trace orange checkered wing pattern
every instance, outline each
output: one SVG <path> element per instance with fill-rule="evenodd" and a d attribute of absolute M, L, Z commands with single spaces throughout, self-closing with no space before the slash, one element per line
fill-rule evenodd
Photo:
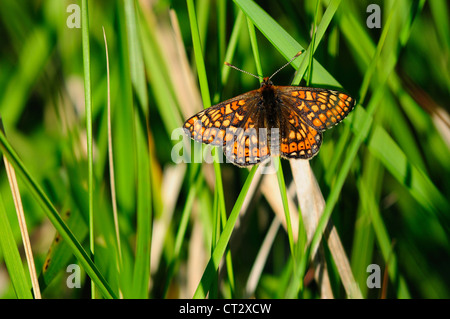
<path fill-rule="evenodd" d="M 322 141 L 322 134 L 315 129 L 307 125 L 303 119 L 291 107 L 285 106 L 281 108 L 282 111 L 282 115 L 280 119 L 280 155 L 285 158 L 290 159 L 290 158 L 299 159 L 309 159 L 315 156 L 319 151 Z"/>
<path fill-rule="evenodd" d="M 332 127 L 342 121 L 355 106 L 355 100 L 347 94 L 337 91 L 325 89 L 293 86 L 283 86 L 278 88 L 281 93 L 281 99 L 283 104 L 291 106 L 296 113 L 300 116 L 307 125 L 320 132 L 322 132 Z"/>
<path fill-rule="evenodd" d="M 225 155 L 230 162 L 239 166 L 246 166 L 255 164 L 264 160 L 270 156 L 269 145 L 267 138 L 259 134 L 264 118 L 257 104 L 259 97 L 256 91 L 251 91 L 215 105 L 201 111 L 190 118 L 184 124 L 184 130 L 188 134 L 196 141 L 211 145 L 224 147 Z"/>
<path fill-rule="evenodd" d="M 260 163 L 272 155 L 280 155 L 285 158 L 291 158 L 310 159 L 318 153 L 322 142 L 322 132 L 341 122 L 355 106 L 355 100 L 347 94 L 332 90 L 325 89 L 293 86 L 274 86 L 269 78 L 264 78 L 260 88 L 238 96 L 201 111 L 187 120 L 184 125 L 184 130 L 196 141 L 217 146 L 224 147 L 225 155 L 230 162 L 239 166 L 246 166 Z"/>

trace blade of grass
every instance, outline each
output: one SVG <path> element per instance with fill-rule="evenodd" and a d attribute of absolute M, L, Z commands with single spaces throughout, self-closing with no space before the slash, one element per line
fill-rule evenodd
<path fill-rule="evenodd" d="M 282 200 L 286 220 L 289 243 L 291 255 L 295 265 L 296 259 L 296 252 L 294 248 L 295 245 L 294 240 L 290 216 L 288 203 L 285 184 L 280 157 L 274 158 L 274 160 L 279 162 L 275 165 L 278 165 L 277 176 L 278 183 Z M 295 266 L 293 270 L 295 271 Z"/>
<path fill-rule="evenodd" d="M 119 83 L 117 87 L 117 100 L 112 102 L 112 125 L 114 137 L 113 141 L 115 150 L 114 154 L 116 186 L 117 204 L 124 216 L 134 216 L 136 208 L 136 187 L 135 183 L 136 169 L 136 162 L 134 148 L 134 144 L 129 142 L 135 140 L 134 133 L 134 125 L 133 100 L 131 74 L 128 53 L 128 45 L 125 14 L 123 5 L 117 5 L 116 13 L 117 15 L 118 31 L 117 38 L 118 42 L 117 46 L 118 50 L 118 73 Z"/>
<path fill-rule="evenodd" d="M 203 103 L 204 103 L 204 108 L 211 106 L 211 102 L 208 84 L 207 82 L 206 71 L 203 57 L 201 53 L 202 51 L 202 46 L 200 40 L 198 29 L 197 19 L 196 19 L 193 0 L 187 0 L 187 5 L 188 11 L 191 30 L 191 34 L 192 38 L 195 56 L 196 66 L 200 85 L 200 89 Z"/>
<path fill-rule="evenodd" d="M 236 49 L 237 43 L 238 45 L 239 34 L 243 25 L 245 21 L 243 12 L 240 10 L 235 21 L 231 35 L 227 47 L 226 54 L 225 52 L 224 62 L 231 62 L 233 58 Z M 222 77 L 221 76 L 222 86 L 227 81 L 230 70 L 230 68 L 224 64 L 221 71 Z M 219 98 L 218 97 L 219 92 L 218 91 L 214 98 L 214 102 L 218 102 Z"/>
<path fill-rule="evenodd" d="M 210 17 L 212 10 L 211 3 L 212 5 L 211 1 L 207 0 L 199 0 L 197 1 L 196 2 L 196 9 L 195 13 L 196 13 L 198 27 L 200 42 L 202 43 L 207 40 L 208 26 L 208 20 Z M 202 48 L 202 54 L 206 53 L 205 52 L 205 48 L 203 46 Z"/>
<path fill-rule="evenodd" d="M 74 256 L 68 243 L 61 236 L 58 232 L 57 232 L 46 256 L 39 278 L 39 284 L 42 291 L 44 291 L 60 273 L 62 271 L 66 269 L 71 260 L 73 260 Z M 77 210 L 67 210 L 62 217 L 64 221 L 73 234 L 82 242 L 88 236 L 88 227 L 86 222 L 83 218 L 81 212 Z"/>
<path fill-rule="evenodd" d="M 316 180 L 310 168 L 309 162 L 296 162 L 291 161 L 291 167 L 297 187 L 297 195 L 299 199 L 301 210 L 309 240 L 311 240 L 319 218 L 323 212 L 324 202 L 323 196 Z M 306 68 L 308 69 L 307 86 L 312 82 L 313 56 L 328 27 L 340 4 L 340 0 L 336 1 L 334 0 L 329 3 L 316 31 L 317 20 L 319 8 L 319 2 L 316 3 L 314 23 L 314 29 L 312 41 L 300 66 L 292 83 L 298 85 L 305 72 Z M 339 273 L 345 287 L 349 287 L 354 286 L 354 280 L 351 268 L 346 254 L 336 229 L 330 221 L 327 231 L 327 242 Z M 317 248 L 313 248 L 313 258 L 318 264 L 316 265 L 315 278 L 319 285 L 322 298 L 333 298 L 333 293 L 328 276 L 328 272 L 323 254 L 323 249 L 319 249 L 319 255 L 316 255 Z M 362 297 L 359 292 L 351 293 L 347 290 L 348 295 L 352 294 L 356 297 Z M 300 281 L 299 291 L 302 291 L 303 282 Z M 308 65 L 305 61 L 309 61 Z"/>
<path fill-rule="evenodd" d="M 104 40 L 105 46 L 106 64 L 107 76 L 107 106 L 108 148 L 108 158 L 110 179 L 111 201 L 113 212 L 114 226 L 117 245 L 118 264 L 117 264 L 119 274 L 122 267 L 122 251 L 120 241 L 120 237 L 117 205 L 115 183 L 115 175 L 113 153 L 112 135 L 111 120 L 111 112 L 110 89 L 110 77 L 109 58 L 107 42 L 106 33 L 104 27 L 102 27 L 103 31 Z"/>
<path fill-rule="evenodd" d="M 41 299 L 41 294 L 37 276 L 36 271 L 34 259 L 29 236 L 27 228 L 26 221 L 19 189 L 16 176 L 14 169 L 8 161 L 4 155 L 3 158 L 10 186 L 14 201 L 15 206 L 23 244 L 26 256 L 27 262 L 35 299 Z M 3 125 L 0 118 L 0 126 L 3 127 Z"/>
<path fill-rule="evenodd" d="M 138 175 L 137 184 L 137 206 L 136 257 L 133 278 L 133 294 L 134 298 L 148 298 L 148 290 L 150 278 L 150 257 L 152 221 L 152 194 L 150 176 L 151 176 L 150 163 L 150 157 L 149 150 L 147 146 L 147 136 L 148 128 L 145 121 L 136 116 L 135 122 L 136 128 L 136 145 L 137 171 Z"/>
<path fill-rule="evenodd" d="M 6 214 L 2 196 L 0 196 L 0 247 L 3 253 L 7 269 L 15 292 L 18 299 L 32 299 L 33 297 L 31 293 L 29 282 L 26 275 L 14 237 L 13 233 Z"/>
<path fill-rule="evenodd" d="M 255 30 L 254 26 L 252 22 L 248 17 L 247 19 L 247 24 L 249 32 L 250 41 L 255 62 L 257 71 L 257 76 L 258 74 L 260 82 L 262 81 L 263 73 L 260 59 L 258 46 L 256 36 Z"/>
<path fill-rule="evenodd" d="M 326 14 L 326 19 L 323 20 L 325 21 L 321 21 L 320 30 L 320 37 L 322 37 L 326 29 L 326 26 L 330 23 L 331 19 L 339 4 L 339 1 L 334 1 L 332 6 L 329 6 L 332 8 L 328 8 Z M 264 19 L 268 17 L 264 17 L 264 12 L 260 13 L 256 12 L 262 20 L 267 20 L 266 23 L 271 19 Z M 291 239 L 290 233 L 292 236 L 291 226 L 287 227 L 288 235 Z M 267 27 L 266 30 L 262 30 L 260 27 L 260 30 L 264 33 L 265 31 L 271 33 L 269 32 L 273 31 Z M 283 205 L 285 211 L 285 215 L 289 214 L 286 210 L 287 205 Z M 329 296 L 333 295 L 330 293 L 325 293 L 325 295 Z M 255 13 L 252 8 L 248 10 L 252 12 L 253 13 Z M 317 3 L 316 10 L 317 11 L 318 9 L 318 5 Z M 290 224 L 288 219 L 286 224 Z M 244 1 L 247 6 L 248 2 Z M 291 249 L 291 253 L 295 250 Z M 312 44 L 312 47 L 314 47 L 314 44 Z M 296 266 L 295 268 L 294 266 L 294 272 L 295 270 Z M 285 204 L 285 201 L 282 202 Z M 327 280 L 323 281 L 325 283 L 326 281 Z M 254 4 L 250 4 L 250 6 L 252 5 Z M 275 27 L 277 26 L 273 26 L 271 27 Z M 310 70 L 312 69 L 310 66 Z M 295 256 L 294 254 L 291 256 Z M 292 241 L 289 242 L 292 243 Z M 311 57 L 312 59 L 312 54 Z"/>
<path fill-rule="evenodd" d="M 378 63 L 379 63 L 381 53 L 385 43 L 395 12 L 398 6 L 394 5 L 390 11 L 390 13 L 386 21 L 384 26 L 379 40 L 373 57 L 366 72 L 365 72 L 363 80 L 360 89 L 359 96 L 360 100 L 359 103 L 364 105 L 365 98 L 370 84 Z M 394 3 L 398 4 L 399 2 Z"/>
<path fill-rule="evenodd" d="M 320 0 L 316 0 L 316 6 L 314 18 L 313 29 L 312 39 L 309 47 L 315 48 L 316 30 L 318 13 L 319 9 Z M 312 50 L 313 52 L 310 52 L 309 56 L 308 69 L 308 73 L 306 85 L 309 86 L 311 85 L 312 75 L 313 58 L 314 52 L 315 50 Z"/>
<path fill-rule="evenodd" d="M 151 168 L 148 140 L 148 125 L 147 121 L 148 113 L 148 107 L 147 86 L 144 71 L 144 66 L 140 42 L 140 38 L 137 28 L 139 24 L 137 20 L 135 8 L 135 2 L 131 0 L 125 0 L 124 5 L 126 22 L 127 36 L 129 44 L 128 48 L 131 80 L 137 99 L 137 105 L 141 108 L 142 112 L 134 111 L 134 120 L 137 169 L 137 227 L 136 254 L 133 278 L 133 287 L 132 292 L 134 298 L 147 298 L 150 278 L 150 261 L 152 210 Z"/>
<path fill-rule="evenodd" d="M 93 206 L 94 200 L 93 189 L 94 185 L 93 156 L 93 142 L 92 119 L 92 104 L 91 81 L 90 53 L 89 34 L 89 17 L 87 0 L 82 0 L 82 6 L 81 10 L 82 16 L 82 43 L 84 79 L 85 109 L 86 121 L 87 143 L 88 171 L 88 184 L 89 218 L 89 237 L 91 258 L 94 260 L 95 239 L 94 228 L 94 210 Z M 95 283 L 91 277 L 91 296 L 94 300 L 96 298 L 95 291 Z"/>
<path fill-rule="evenodd" d="M 140 103 L 139 104 L 143 109 L 145 113 L 148 105 L 147 86 L 145 78 L 145 70 L 140 43 L 140 39 L 137 28 L 139 24 L 137 20 L 135 8 L 135 1 L 131 0 L 125 0 L 124 6 L 127 34 L 129 55 L 129 59 L 131 78 L 132 83 Z"/>
<path fill-rule="evenodd" d="M 226 47 L 226 28 L 227 6 L 227 1 L 223 0 L 219 0 L 217 3 L 216 14 L 217 12 L 217 20 L 218 52 L 218 61 L 223 62 L 224 60 Z M 223 82 L 221 81 L 221 77 L 222 73 L 218 72 L 218 77 L 217 81 L 218 85 L 217 92 L 222 92 L 222 86 Z M 213 98 L 213 102 L 217 102 L 214 100 Z"/>
<path fill-rule="evenodd" d="M 239 33 L 244 21 L 244 16 L 242 12 L 243 11 L 239 11 L 227 48 L 225 55 L 224 61 L 231 61 L 235 51 L 237 45 L 238 37 Z M 226 262 L 228 281 L 229 279 L 230 293 L 231 297 L 233 297 L 235 290 L 235 285 L 234 274 L 232 265 L 231 252 L 229 248 L 227 248 L 226 255 Z M 221 79 L 220 83 L 223 85 L 227 80 L 230 69 L 224 64 L 221 71 Z M 221 222 L 223 226 L 226 224 L 226 216 L 224 208 L 221 215 Z M 214 96 L 214 101 L 218 103 L 220 96 L 220 86 L 218 90 Z M 219 14 L 221 17 L 224 13 L 223 9 Z M 219 4 L 225 6 L 225 1 L 223 1 Z M 221 36 L 221 38 L 225 39 L 225 33 Z M 223 61 L 220 55 L 219 57 L 219 61 Z M 225 16 L 221 18 L 225 20 Z M 223 32 L 225 32 L 225 29 L 221 30 Z"/>

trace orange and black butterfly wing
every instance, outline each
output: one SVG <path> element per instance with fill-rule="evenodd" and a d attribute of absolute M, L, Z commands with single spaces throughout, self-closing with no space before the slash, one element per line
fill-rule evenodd
<path fill-rule="evenodd" d="M 215 105 L 201 111 L 194 115 L 185 122 L 183 126 L 184 130 L 190 137 L 196 141 L 207 144 L 211 144 L 215 146 L 224 146 L 226 143 L 226 129 L 233 126 L 238 127 L 242 125 L 244 115 L 251 103 L 248 93 L 246 93 Z"/>
<path fill-rule="evenodd" d="M 313 88 L 293 86 L 283 86 L 278 88 L 281 93 L 280 97 L 283 104 L 288 105 L 303 119 L 306 124 L 320 132 L 327 130 L 340 122 L 351 112 L 355 105 L 355 100 L 347 94 L 338 91 L 318 88 Z"/>
<path fill-rule="evenodd" d="M 225 155 L 229 162 L 241 167 L 254 165 L 264 161 L 270 157 L 270 153 L 267 130 L 259 126 L 259 120 L 255 120 L 261 115 L 257 113 L 250 113 L 242 127 L 231 127 L 227 132 L 227 134 L 231 134 L 233 137 L 227 140 L 224 150 Z"/>
<path fill-rule="evenodd" d="M 187 120 L 184 124 L 184 131 L 196 141 L 211 145 L 224 147 L 225 155 L 230 162 L 239 166 L 246 166 L 256 164 L 262 161 L 270 155 L 268 143 L 259 138 L 259 129 L 264 121 L 257 105 L 259 98 L 259 93 L 255 91 L 251 91 L 246 93 L 225 101 L 201 111 Z"/>
<path fill-rule="evenodd" d="M 304 159 L 309 159 L 315 156 L 319 151 L 322 141 L 322 133 L 306 124 L 300 116 L 291 108 L 287 106 L 282 106 L 281 109 L 282 116 L 280 118 L 280 148 L 279 146 L 280 155 L 285 158 Z"/>

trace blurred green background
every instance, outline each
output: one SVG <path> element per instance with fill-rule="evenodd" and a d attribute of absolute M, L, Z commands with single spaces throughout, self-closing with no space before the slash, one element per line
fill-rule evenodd
<path fill-rule="evenodd" d="M 450 36 L 448 2 L 444 0 L 422 1 L 227 1 L 223 0 L 171 1 L 88 1 L 90 55 L 83 56 L 82 28 L 68 28 L 78 11 L 67 10 L 71 3 L 83 9 L 81 0 L 3 0 L 0 4 L 0 113 L 7 137 L 1 141 L 3 152 L 11 146 L 18 156 L 6 154 L 15 168 L 42 296 L 48 298 L 113 297 L 132 298 L 192 298 L 203 275 L 210 297 L 233 298 L 321 298 L 320 284 L 306 276 L 292 294 L 288 293 L 303 246 L 298 245 L 299 257 L 292 256 L 287 231 L 277 223 L 283 208 L 268 197 L 271 193 L 281 201 L 277 184 L 264 191 L 264 182 L 255 182 L 228 245 L 219 271 L 204 270 L 226 223 L 222 218 L 243 202 L 236 200 L 250 171 L 226 163 L 222 165 L 174 163 L 170 154 L 181 138 L 171 133 L 202 108 L 259 87 L 257 79 L 223 66 L 225 60 L 247 71 L 269 76 L 300 50 L 309 48 L 314 29 L 318 29 L 311 78 L 305 77 L 311 86 L 336 88 L 355 97 L 358 103 L 351 116 L 342 124 L 325 133 L 321 151 L 310 163 L 349 261 L 356 286 L 364 298 L 450 298 L 450 204 L 450 175 L 449 58 Z M 30 298 L 31 284 L 11 190 L 5 169 L 1 169 L 0 176 L 2 225 L 0 253 L 0 298 Z M 326 243 L 322 245 L 334 298 L 348 298 L 338 264 Z M 112 154 L 116 197 L 111 195 L 111 169 L 108 158 L 108 87 L 103 26 L 105 31 L 109 57 Z M 92 139 L 86 125 L 84 64 L 90 63 Z M 81 289 L 67 288 L 67 267 L 71 263 L 81 264 Z M 379 4 L 382 28 L 369 29 L 366 24 L 368 4 Z M 288 197 L 298 211 L 297 198 L 290 190 L 294 178 L 288 161 L 281 160 Z M 381 288 L 367 288 L 368 264 L 379 264 L 381 271 Z M 294 69 L 288 66 L 273 78 L 274 84 L 289 85 L 294 78 Z M 87 144 L 93 148 L 93 188 L 89 188 Z M 65 229 L 53 213 L 62 215 L 74 237 L 57 236 L 55 231 Z M 89 262 L 75 239 L 89 252 L 91 235 L 95 246 L 94 264 Z M 89 271 L 96 272 L 96 293 L 91 293 Z M 308 58 L 299 57 L 292 65 L 309 67 Z M 302 222 L 298 233 L 306 246 Z M 113 207 L 117 207 L 117 224 L 114 219 Z M 88 228 L 93 219 L 93 231 Z"/>

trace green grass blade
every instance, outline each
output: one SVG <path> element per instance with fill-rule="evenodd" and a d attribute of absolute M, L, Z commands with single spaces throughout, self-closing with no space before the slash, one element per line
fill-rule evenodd
<path fill-rule="evenodd" d="M 136 254 L 133 278 L 132 298 L 147 298 L 150 278 L 150 259 L 152 212 L 152 200 L 151 181 L 150 160 L 151 156 L 149 153 L 147 137 L 148 133 L 147 120 L 141 117 L 139 111 L 135 109 L 134 114 L 135 138 L 137 167 L 137 229 Z M 128 46 L 129 66 L 132 84 L 137 97 L 138 103 L 144 116 L 148 116 L 148 106 L 147 87 L 144 70 L 144 65 L 140 43 L 140 39 L 137 28 L 138 25 L 135 8 L 135 2 L 132 0 L 126 0 L 124 4 L 126 23 Z"/>
<path fill-rule="evenodd" d="M 193 0 L 187 0 L 187 4 L 192 38 L 195 54 L 196 68 L 197 68 L 200 85 L 200 89 L 203 103 L 205 109 L 211 105 L 211 101 L 207 79 L 206 75 L 206 71 L 204 61 L 202 54 L 202 47 L 199 35 L 198 28 L 197 20 L 195 14 L 194 5 Z"/>
<path fill-rule="evenodd" d="M 145 71 L 140 42 L 140 38 L 137 27 L 139 26 L 136 15 L 135 4 L 135 0 L 125 0 L 124 4 L 126 24 L 129 54 L 129 59 L 131 78 L 132 83 L 139 101 L 139 105 L 144 109 L 145 115 L 148 104 L 147 87 L 145 76 Z"/>
<path fill-rule="evenodd" d="M 273 159 L 279 163 L 274 165 L 278 165 L 277 176 L 278 183 L 282 200 L 286 221 L 287 232 L 288 234 L 289 244 L 292 260 L 293 258 L 295 264 L 296 257 L 296 250 L 294 249 L 295 243 L 294 245 L 294 240 L 290 215 L 287 197 L 286 189 L 281 162 L 280 158 Z"/>
<path fill-rule="evenodd" d="M 87 143 L 88 169 L 88 185 L 89 217 L 89 230 L 90 248 L 91 258 L 94 259 L 95 246 L 94 221 L 94 197 L 93 192 L 94 182 L 93 159 L 93 143 L 92 120 L 92 104 L 91 81 L 90 53 L 89 34 L 89 20 L 87 0 L 82 0 L 82 37 L 83 59 L 84 73 L 85 107 L 86 121 Z M 92 298 L 95 298 L 95 289 L 94 280 L 91 283 L 91 294 Z"/>
<path fill-rule="evenodd" d="M 42 268 L 42 271 L 39 277 L 39 284 L 43 292 L 59 274 L 61 270 L 65 269 L 74 255 L 71 250 L 69 245 L 65 240 L 61 239 L 61 235 L 57 233 L 48 252 Z M 80 211 L 76 210 L 77 211 L 68 211 L 64 214 L 63 219 L 73 234 L 82 242 L 88 236 L 88 228 L 86 223 L 82 217 Z"/>
<path fill-rule="evenodd" d="M 252 45 L 252 50 L 256 64 L 257 74 L 260 78 L 260 81 L 262 81 L 263 73 L 259 53 L 258 45 L 257 43 L 255 29 L 253 24 L 251 20 L 247 18 L 247 24 L 249 32 L 251 47 Z"/>
<path fill-rule="evenodd" d="M 310 42 L 310 47 L 315 48 L 316 37 L 317 29 L 316 31 L 317 23 L 317 19 L 319 8 L 320 0 L 316 1 L 316 7 L 314 16 L 313 33 L 311 43 Z M 313 61 L 314 49 L 307 49 L 310 51 L 312 50 L 313 52 L 309 54 L 308 70 L 307 83 L 306 85 L 309 86 L 311 85 L 312 76 L 313 68 L 312 70 Z"/>
<path fill-rule="evenodd" d="M 152 201 L 150 161 L 150 155 L 147 146 L 147 129 L 146 125 L 141 123 L 140 118 L 136 116 L 136 127 L 137 171 L 138 175 L 137 186 L 137 229 L 136 234 L 137 238 L 136 247 L 136 255 L 134 272 L 133 287 L 133 298 L 148 298 L 148 289 L 150 277 L 150 257 L 152 222 Z"/>
<path fill-rule="evenodd" d="M 116 87 L 118 96 L 114 98 L 114 89 L 112 89 L 112 101 L 111 108 L 113 141 L 115 170 L 116 186 L 117 204 L 122 214 L 126 216 L 134 215 L 135 210 L 136 192 L 135 180 L 136 172 L 136 164 L 134 146 L 130 141 L 135 141 L 134 132 L 135 128 L 134 124 L 133 101 L 131 78 L 131 72 L 129 68 L 128 47 L 126 24 L 125 14 L 123 5 L 118 5 L 116 10 L 118 18 L 118 33 L 117 37 L 118 43 L 118 56 L 117 75 L 119 82 Z M 113 59 L 112 50 L 110 50 L 110 58 Z M 110 66 L 114 66 L 113 61 Z M 113 80 L 115 74 L 111 72 L 113 76 Z"/>
<path fill-rule="evenodd" d="M 217 12 L 218 44 L 218 61 L 222 62 L 224 60 L 226 49 L 226 29 L 227 7 L 227 0 L 219 0 L 217 3 Z M 224 83 L 220 79 L 221 75 L 219 71 L 218 76 L 218 87 L 217 91 L 221 91 L 222 87 L 220 86 Z"/>
<path fill-rule="evenodd" d="M 5 209 L 2 196 L 0 196 L 0 247 L 3 253 L 7 269 L 16 294 L 17 298 L 22 299 L 33 299 L 31 291 L 31 286 L 26 274 L 13 234 Z"/>
<path fill-rule="evenodd" d="M 111 203 L 114 222 L 114 232 L 116 244 L 117 254 L 116 262 L 118 272 L 119 274 L 122 267 L 122 250 L 120 240 L 120 228 L 118 218 L 118 213 L 116 196 L 115 175 L 115 170 L 113 152 L 112 134 L 111 119 L 111 101 L 110 78 L 110 73 L 109 56 L 106 33 L 104 27 L 102 27 L 104 39 L 105 47 L 106 66 L 107 74 L 107 140 L 107 144 L 108 162 L 110 187 L 111 195 Z"/>
<path fill-rule="evenodd" d="M 237 46 L 238 45 L 239 35 L 241 29 L 244 23 L 244 15 L 242 11 L 239 11 L 238 15 L 235 22 L 227 47 L 225 55 L 224 62 L 228 62 L 231 63 Z M 222 84 L 226 83 L 231 68 L 224 64 L 222 68 L 222 76 L 221 78 Z M 214 101 L 218 103 L 219 92 L 214 96 Z"/>

